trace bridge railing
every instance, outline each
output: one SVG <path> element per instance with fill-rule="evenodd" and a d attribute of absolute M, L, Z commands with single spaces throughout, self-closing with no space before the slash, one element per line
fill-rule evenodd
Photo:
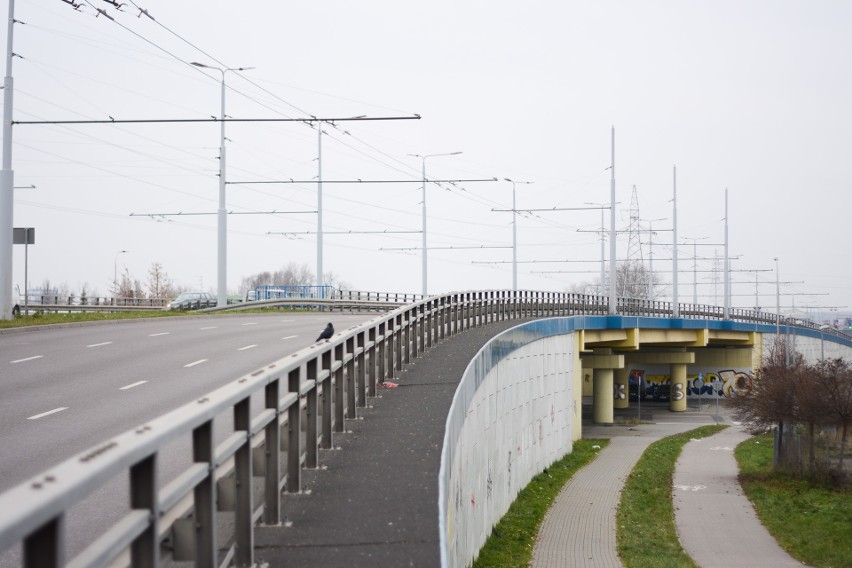
<path fill-rule="evenodd" d="M 437 342 L 471 327 L 508 319 L 608 314 L 608 300 L 601 296 L 527 291 L 456 292 L 422 299 L 338 333 L 327 343 L 318 343 L 269 364 L 175 410 L 87 450 L 0 495 L 0 552 L 21 542 L 25 567 L 66 566 L 68 510 L 122 475 L 129 480 L 129 509 L 96 540 L 86 543 L 67 565 L 78 567 L 101 566 L 124 560 L 136 567 L 159 566 L 164 555 L 193 562 L 198 566 L 251 565 L 254 561 L 253 532 L 256 522 L 276 526 L 282 519 L 280 492 L 299 492 L 302 487 L 301 469 L 318 467 L 318 449 L 331 448 L 333 435 L 344 431 L 344 420 L 356 418 L 356 408 L 365 406 L 368 397 L 376 396 L 376 386 Z M 620 315 L 670 317 L 670 304 L 637 300 L 619 300 Z M 175 441 L 183 441 L 189 452 L 184 458 L 189 465 L 169 479 L 160 479 L 160 463 Z M 683 305 L 681 312 L 694 317 L 721 317 L 716 308 Z M 731 317 L 764 322 L 767 314 L 735 311 Z M 233 527 L 221 543 L 219 533 L 225 525 Z M 223 510 L 233 511 L 225 524 Z"/>

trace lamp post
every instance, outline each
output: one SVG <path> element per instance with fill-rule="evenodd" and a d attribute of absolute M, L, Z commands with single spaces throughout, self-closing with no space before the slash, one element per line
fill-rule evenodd
<path fill-rule="evenodd" d="M 776 267 L 775 266 L 776 278 L 776 342 L 780 334 L 780 290 L 779 267 L 779 260 L 777 256 L 774 259 Z"/>
<path fill-rule="evenodd" d="M 408 154 L 413 157 L 418 157 L 422 159 L 422 253 L 422 294 L 425 299 L 427 293 L 427 273 L 428 269 L 427 252 L 427 220 L 426 197 L 426 159 L 430 157 L 460 155 L 462 151 L 431 154 L 426 155 L 414 154 Z"/>
<path fill-rule="evenodd" d="M 117 281 L 117 262 L 119 255 L 128 253 L 129 251 L 125 250 L 121 250 L 116 253 L 114 263 L 114 278 L 113 282 L 114 288 L 114 294 L 118 294 L 119 288 Z"/>
<path fill-rule="evenodd" d="M 201 68 L 217 70 L 221 73 L 220 149 L 219 164 L 219 204 L 217 212 L 218 224 L 218 241 L 217 300 L 217 306 L 225 306 L 227 302 L 227 220 L 225 187 L 226 189 L 226 160 L 225 137 L 225 76 L 228 71 L 246 71 L 254 67 L 222 68 L 191 61 L 191 65 Z"/>
<path fill-rule="evenodd" d="M 13 287 L 12 280 L 13 258 L 13 216 L 14 194 L 14 173 L 12 166 L 13 79 L 12 72 L 14 55 L 13 48 L 14 12 L 14 0 L 9 0 L 6 59 L 6 68 L 3 85 L 2 162 L 2 170 L 0 170 L 0 320 L 10 320 L 13 316 L 12 311 L 13 307 L 12 300 Z"/>
<path fill-rule="evenodd" d="M 517 291 L 518 287 L 517 280 L 517 242 L 516 219 L 517 212 L 516 205 L 516 184 L 531 184 L 535 182 L 523 181 L 516 181 L 509 178 L 504 178 L 504 180 L 512 183 L 512 210 L 513 246 L 512 244 L 513 251 L 512 276 L 513 274 L 512 282 L 513 290 Z"/>
<path fill-rule="evenodd" d="M 648 300 L 649 302 L 653 301 L 654 296 L 653 291 L 654 280 L 653 263 L 653 235 L 655 234 L 653 230 L 653 222 L 667 220 L 664 218 L 656 218 L 648 221 L 649 225 L 649 270 L 648 293 Z"/>
<path fill-rule="evenodd" d="M 824 342 L 824 331 L 830 326 L 824 324 L 819 326 L 821 345 L 821 355 L 820 359 L 821 363 L 825 363 Z"/>
<path fill-rule="evenodd" d="M 698 261 L 697 252 L 697 240 L 704 240 L 710 237 L 683 237 L 684 240 L 691 240 L 693 245 L 693 304 L 697 306 L 697 259 Z"/>

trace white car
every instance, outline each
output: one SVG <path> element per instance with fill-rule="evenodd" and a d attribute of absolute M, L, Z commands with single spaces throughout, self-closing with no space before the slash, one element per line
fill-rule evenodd
<path fill-rule="evenodd" d="M 20 316 L 21 312 L 21 307 L 23 304 L 23 302 L 20 291 L 20 288 L 18 284 L 14 284 L 12 294 L 12 315 L 15 317 Z"/>

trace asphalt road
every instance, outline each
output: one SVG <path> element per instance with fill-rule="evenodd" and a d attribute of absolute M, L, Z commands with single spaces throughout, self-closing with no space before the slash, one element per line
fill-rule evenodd
<path fill-rule="evenodd" d="M 88 448 L 195 399 L 239 377 L 313 343 L 330 320 L 338 331 L 371 320 L 376 314 L 285 313 L 279 314 L 256 314 L 166 318 L 137 320 L 0 335 L 0 492 L 7 489 Z M 100 492 L 69 516 L 70 554 L 79 549 L 79 544 L 102 530 L 106 520 L 125 505 L 126 481 L 122 479 Z M 168 478 L 177 467 L 179 448 L 163 454 L 161 478 Z M 0 555 L 0 566 L 18 564 L 8 553 Z M 260 397 L 251 414 L 262 411 Z"/>

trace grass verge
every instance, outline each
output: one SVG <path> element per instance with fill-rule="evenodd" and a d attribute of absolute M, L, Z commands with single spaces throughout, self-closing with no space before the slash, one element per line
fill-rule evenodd
<path fill-rule="evenodd" d="M 120 312 L 103 313 L 99 312 L 87 312 L 60 314 L 50 313 L 38 313 L 26 316 L 13 318 L 12 320 L 0 320 L 0 329 L 7 328 L 26 327 L 44 325 L 82 322 L 164 317 L 189 314 L 194 312 L 170 312 L 159 310 L 152 310 L 148 311 Z"/>
<path fill-rule="evenodd" d="M 601 448 L 608 444 L 609 440 L 586 439 L 575 442 L 571 453 L 555 463 L 534 478 L 530 482 L 518 495 L 507 512 L 494 528 L 473 565 L 476 568 L 490 568 L 527 566 L 531 559 L 535 539 L 544 516 L 562 488 L 575 472 L 593 459 Z"/>
<path fill-rule="evenodd" d="M 675 463 L 684 445 L 691 439 L 702 438 L 713 435 L 726 427 L 725 425 L 710 425 L 661 439 L 649 446 L 638 461 L 628 478 L 622 492 L 616 518 L 616 533 L 618 552 L 626 568 L 695 567 L 695 563 L 682 549 L 675 527 L 672 499 L 672 486 Z"/>
<path fill-rule="evenodd" d="M 783 472 L 774 472 L 772 468 L 773 454 L 773 441 L 771 433 L 747 439 L 734 450 L 740 471 L 739 479 L 744 491 L 753 504 L 761 521 L 782 547 L 797 559 L 810 566 L 823 567 L 852 567 L 852 487 L 834 487 L 812 480 L 792 477 Z"/>

